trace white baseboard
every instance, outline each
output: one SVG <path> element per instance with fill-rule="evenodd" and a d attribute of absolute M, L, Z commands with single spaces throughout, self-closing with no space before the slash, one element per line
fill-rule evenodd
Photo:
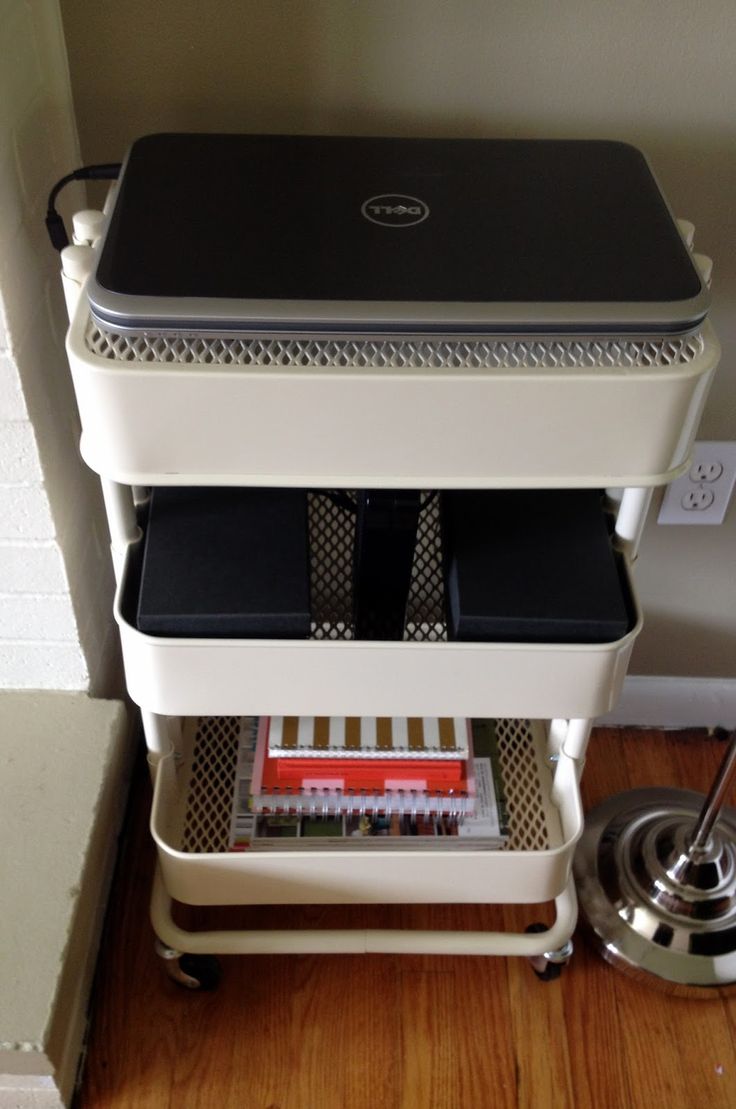
<path fill-rule="evenodd" d="M 730 729 L 736 727 L 736 679 L 718 678 L 692 678 L 649 676 L 627 676 L 616 710 L 597 720 L 597 724 L 680 728 L 721 726 Z"/>

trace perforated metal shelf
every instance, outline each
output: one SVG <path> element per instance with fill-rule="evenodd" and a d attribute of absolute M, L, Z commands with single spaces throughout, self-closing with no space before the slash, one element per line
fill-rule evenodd
<path fill-rule="evenodd" d="M 310 538 L 312 619 L 311 639 L 346 640 L 353 638 L 352 612 L 353 608 L 352 573 L 355 515 L 323 494 L 309 494 L 309 522 Z M 405 625 L 404 640 L 435 642 L 448 639 L 444 611 L 439 502 L 437 498 L 426 497 L 419 519 Z"/>
<path fill-rule="evenodd" d="M 604 337 L 520 339 L 463 339 L 435 338 L 380 339 L 360 338 L 288 338 L 190 334 L 139 334 L 103 329 L 90 316 L 85 333 L 85 346 L 90 353 L 114 362 L 130 363 L 260 367 L 317 369 L 344 368 L 408 370 L 415 369 L 503 369 L 528 368 L 556 370 L 573 367 L 594 368 L 668 366 L 691 362 L 703 352 L 702 332 L 683 337 L 644 339 Z"/>
<path fill-rule="evenodd" d="M 69 332 L 68 349 L 83 430 L 81 452 L 93 471 L 125 485 L 190 484 L 383 488 L 559 488 L 649 486 L 667 482 L 685 465 L 719 349 L 709 324 L 687 336 L 557 335 L 389 335 L 150 333 L 126 333 L 93 323 L 85 297 L 80 298 Z"/>
<path fill-rule="evenodd" d="M 518 718 L 495 719 L 502 772 L 508 800 L 511 835 L 502 849 L 482 849 L 455 842 L 451 848 L 439 839 L 419 852 L 394 844 L 390 850 L 378 842 L 357 852 L 342 846 L 326 849 L 228 850 L 240 730 L 253 725 L 253 717 L 185 717 L 176 753 L 163 758 L 157 766 L 151 827 L 157 845 L 165 887 L 173 898 L 194 905 L 228 905 L 304 903 L 538 903 L 556 898 L 568 884 L 574 846 L 582 831 L 583 817 L 575 763 L 561 751 L 554 770 L 554 797 L 547 728 L 543 721 Z"/>

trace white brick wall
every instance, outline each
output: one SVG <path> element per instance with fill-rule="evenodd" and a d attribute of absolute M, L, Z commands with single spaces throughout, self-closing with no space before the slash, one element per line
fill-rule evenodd
<path fill-rule="evenodd" d="M 0 593 L 0 624 L 6 640 L 25 642 L 46 642 L 73 643 L 77 637 L 77 626 L 70 596 L 66 593 Z"/>
<path fill-rule="evenodd" d="M 0 688 L 79 689 L 110 696 L 119 690 L 116 639 L 112 633 L 111 606 L 112 580 L 105 523 L 97 479 L 86 470 L 78 456 L 78 420 L 63 344 L 66 323 L 58 274 L 58 260 L 47 240 L 43 223 L 47 194 L 54 181 L 80 163 L 73 115 L 58 0 L 30 4 L 25 0 L 0 0 L 0 23 L 3 28 L 3 62 L 0 68 Z M 66 212 L 85 203 L 79 190 L 60 205 Z"/>
<path fill-rule="evenodd" d="M 26 419 L 22 421 L 8 421 L 4 423 L 2 436 L 0 440 L 0 472 L 4 484 L 28 485 L 42 482 L 42 474 L 33 427 Z"/>
<path fill-rule="evenodd" d="M 46 490 L 41 483 L 34 485 L 20 485 L 0 483 L 0 543 L 4 540 L 25 540 L 54 539 L 55 531 Z M 1 430 L 4 435 L 7 429 L 6 423 Z"/>
<path fill-rule="evenodd" d="M 68 583 L 64 565 L 58 545 L 55 541 L 22 541 L 13 543 L 6 540 L 0 543 L 0 582 L 4 591 L 13 594 L 28 592 L 35 594 L 46 592 L 68 594 Z"/>
<path fill-rule="evenodd" d="M 22 420 L 27 419 L 27 411 L 16 368 L 8 352 L 2 349 L 5 345 L 5 336 L 4 329 L 0 327 L 0 422 Z"/>

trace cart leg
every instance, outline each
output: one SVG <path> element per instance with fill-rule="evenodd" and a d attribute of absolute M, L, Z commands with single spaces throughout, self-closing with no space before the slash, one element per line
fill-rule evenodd
<path fill-rule="evenodd" d="M 161 759 L 172 752 L 173 744 L 173 736 L 176 731 L 176 725 L 167 717 L 141 708 L 141 718 L 148 755 L 148 763 L 150 768 L 152 780 L 155 781 L 156 768 Z"/>
<path fill-rule="evenodd" d="M 220 981 L 221 973 L 219 961 L 212 955 L 201 953 L 194 954 L 183 952 L 163 942 L 159 937 L 159 930 L 165 932 L 168 926 L 175 927 L 171 914 L 171 899 L 166 894 L 158 867 L 157 866 L 151 906 L 152 923 L 156 934 L 155 949 L 158 956 L 163 960 L 166 973 L 174 982 L 190 990 L 209 991 L 216 989 Z"/>
<path fill-rule="evenodd" d="M 639 546 L 653 494 L 653 488 L 628 487 L 624 490 L 616 519 L 615 532 L 618 543 L 632 562 L 637 558 Z"/>
<path fill-rule="evenodd" d="M 541 981 L 551 981 L 560 977 L 562 970 L 570 960 L 573 954 L 573 943 L 571 939 L 557 948 L 529 958 L 529 962 L 534 972 Z M 547 931 L 547 926 L 541 923 L 529 925 L 526 929 L 527 933 L 539 933 Z"/>
<path fill-rule="evenodd" d="M 128 546 L 141 538 L 142 533 L 137 521 L 135 505 L 131 488 L 103 477 L 100 480 L 111 540 L 111 552 L 116 582 L 120 581 Z"/>
<path fill-rule="evenodd" d="M 219 983 L 221 974 L 218 960 L 214 956 L 186 954 L 166 945 L 156 938 L 155 947 L 157 955 L 163 960 L 166 973 L 174 982 L 190 990 L 209 991 L 214 990 Z"/>

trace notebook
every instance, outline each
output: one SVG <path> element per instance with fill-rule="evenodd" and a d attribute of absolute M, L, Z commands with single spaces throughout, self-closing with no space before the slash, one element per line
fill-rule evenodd
<path fill-rule="evenodd" d="M 472 776 L 475 787 L 473 812 L 459 815 L 408 813 L 295 813 L 291 812 L 257 813 L 252 811 L 252 783 L 259 723 L 255 717 L 243 721 L 239 745 L 229 847 L 235 851 L 314 851 L 334 849 L 362 852 L 374 850 L 422 851 L 435 848 L 454 850 L 499 850 L 507 844 L 510 832 L 506 797 L 502 771 L 499 763 L 495 724 L 492 720 L 472 720 L 473 747 Z"/>
<path fill-rule="evenodd" d="M 470 758 L 462 760 L 451 760 L 445 764 L 436 760 L 409 759 L 365 760 L 360 759 L 292 760 L 272 755 L 268 748 L 270 717 L 260 717 L 252 775 L 251 808 L 253 812 L 326 814 L 331 813 L 392 813 L 461 815 L 472 812 L 474 791 L 472 772 L 472 750 L 469 721 L 464 721 Z"/>
<path fill-rule="evenodd" d="M 345 717 L 271 716 L 268 733 L 268 750 L 271 757 L 298 759 L 306 757 L 320 759 L 425 759 L 440 760 L 467 759 L 469 754 L 467 720 L 460 717 L 436 718 L 432 717 Z"/>

